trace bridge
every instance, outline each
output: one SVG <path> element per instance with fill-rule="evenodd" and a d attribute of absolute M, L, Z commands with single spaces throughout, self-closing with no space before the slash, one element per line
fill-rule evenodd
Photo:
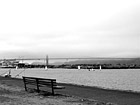
<path fill-rule="evenodd" d="M 89 59 L 87 60 L 92 59 L 105 59 L 103 60 L 107 59 L 105 60 L 109 59 L 107 60 L 112 59 L 120 60 L 119 59 L 121 60 L 124 59 L 128 60 L 126 59 L 136 59 L 134 58 L 122 58 L 108 57 L 109 58 L 105 57 L 74 57 L 76 58 L 68 57 L 63 57 L 65 58 L 61 57 L 63 58 L 59 57 L 61 58 L 57 57 L 59 58 L 56 57 L 52 58 L 54 57 L 49 58 L 49 57 L 44 58 L 46 57 L 42 58 L 10 58 L 4 59 L 0 59 L 0 61 L 5 61 L 6 60 L 10 61 L 19 60 L 47 60 L 45 59 L 52 60 L 68 60 L 81 59 Z"/>

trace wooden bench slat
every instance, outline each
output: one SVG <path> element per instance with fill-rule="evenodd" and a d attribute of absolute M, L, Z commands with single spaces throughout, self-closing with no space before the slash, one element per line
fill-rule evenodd
<path fill-rule="evenodd" d="M 23 78 L 30 79 L 36 79 L 43 80 L 47 80 L 56 81 L 56 79 L 47 79 L 43 78 L 31 77 L 27 77 L 23 76 Z"/>

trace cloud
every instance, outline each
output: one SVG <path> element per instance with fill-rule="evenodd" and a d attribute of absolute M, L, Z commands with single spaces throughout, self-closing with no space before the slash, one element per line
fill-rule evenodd
<path fill-rule="evenodd" d="M 39 1 L 35 0 L 27 1 L 20 1 L 16 0 L 8 2 L 1 1 L 0 6 L 1 13 L 0 22 L 1 22 L 0 27 L 0 52 L 9 56 L 15 55 L 13 56 L 20 55 L 41 56 L 47 53 L 52 56 L 105 56 L 125 55 L 135 55 L 139 56 L 139 53 L 134 52 L 140 52 L 138 45 L 140 44 L 139 40 L 140 36 L 139 26 L 140 28 L 140 7 L 139 9 L 140 2 L 137 0 L 132 1 L 130 0 L 122 0 L 112 1 L 113 0 L 86 1 L 77 0 L 71 1 L 54 1 L 56 2 L 48 1 Z"/>

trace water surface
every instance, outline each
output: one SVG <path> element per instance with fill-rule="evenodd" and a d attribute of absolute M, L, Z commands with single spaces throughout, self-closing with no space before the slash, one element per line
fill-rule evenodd
<path fill-rule="evenodd" d="M 100 70 L 90 71 L 83 69 L 85 70 L 71 69 L 47 69 L 49 70 L 41 69 L 11 69 L 11 73 L 12 77 L 15 77 L 20 78 L 23 76 L 44 77 L 42 78 L 52 78 L 57 79 L 58 82 L 75 84 L 82 85 L 90 86 L 94 86 L 106 88 L 124 90 L 128 90 L 140 92 L 140 69 L 108 69 L 110 70 L 104 69 Z M 7 73 L 9 69 L 0 69 L 0 74 L 1 74 L 7 71 Z"/>

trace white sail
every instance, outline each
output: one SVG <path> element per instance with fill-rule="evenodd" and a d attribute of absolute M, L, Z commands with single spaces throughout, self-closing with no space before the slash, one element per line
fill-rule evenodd
<path fill-rule="evenodd" d="M 102 68 L 100 64 L 100 66 L 100 71 Z"/>
<path fill-rule="evenodd" d="M 81 69 L 79 65 L 78 67 L 79 71 Z"/>
<path fill-rule="evenodd" d="M 16 71 L 18 68 L 18 66 L 16 66 Z"/>
<path fill-rule="evenodd" d="M 45 70 L 49 69 L 47 68 L 49 67 L 45 66 Z"/>

